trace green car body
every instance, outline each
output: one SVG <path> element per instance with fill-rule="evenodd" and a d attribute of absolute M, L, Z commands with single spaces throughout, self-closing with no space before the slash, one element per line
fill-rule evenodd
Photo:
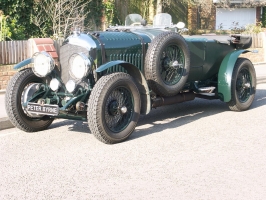
<path fill-rule="evenodd" d="M 31 77 L 32 81 L 21 81 L 22 85 L 31 85 L 23 88 L 17 88 L 18 91 L 23 90 L 20 98 L 23 99 L 19 119 L 12 121 L 19 128 L 26 131 L 38 131 L 48 127 L 54 118 L 62 118 L 88 121 L 90 129 L 98 139 L 106 143 L 114 143 L 124 141 L 133 131 L 137 122 L 131 125 L 131 121 L 136 117 L 134 113 L 148 114 L 151 109 L 159 106 L 192 100 L 196 97 L 210 99 L 218 99 L 228 103 L 231 110 L 239 111 L 248 109 L 254 99 L 255 89 L 254 67 L 248 60 L 238 59 L 241 54 L 246 53 L 251 44 L 251 38 L 244 36 L 181 36 L 176 27 L 150 27 L 140 25 L 136 27 L 132 26 L 112 27 L 103 32 L 83 33 L 76 31 L 64 41 L 60 48 L 59 61 L 52 70 L 43 77 L 34 72 L 39 70 L 34 66 L 37 62 L 34 57 L 17 64 L 14 68 L 19 69 L 30 63 L 33 63 L 33 71 L 20 76 Z M 26 126 L 30 126 L 30 119 L 48 121 L 42 128 L 34 127 L 25 129 L 24 118 L 29 120 Z M 82 58 L 86 63 L 85 72 L 80 79 L 72 78 L 79 76 L 78 67 L 73 66 L 73 62 L 79 63 Z M 101 111 L 100 118 L 110 115 L 107 120 L 116 120 L 121 122 L 106 122 L 98 117 L 94 118 Z M 12 103 L 7 106 L 7 112 L 12 119 L 15 114 L 10 108 Z M 129 102 L 123 106 L 118 106 L 119 98 Z M 11 93 L 6 96 L 8 103 L 13 98 L 18 98 Z M 18 74 L 16 80 L 11 81 L 9 88 L 14 87 L 19 75 Z M 50 114 L 44 110 L 58 109 L 56 113 Z M 54 90 L 51 82 L 53 78 L 58 85 Z M 102 94 L 98 95 L 104 87 L 111 87 Z M 107 84 L 110 82 L 118 86 L 114 87 Z M 99 106 L 95 101 L 105 103 Z M 95 106 L 99 111 L 92 112 Z M 122 97 L 125 93 L 129 93 L 127 97 Z M 108 101 L 111 97 L 117 100 Z M 122 85 L 123 79 L 127 86 Z M 240 73 L 235 69 L 240 67 Z M 37 110 L 43 108 L 43 113 Z M 137 101 L 138 96 L 139 92 L 139 105 Z M 67 89 L 73 86 L 73 90 Z M 115 91 L 110 93 L 109 89 Z M 36 82 L 34 76 L 42 78 L 36 78 Z M 132 82 L 127 85 L 127 81 Z M 119 78 L 122 81 L 120 85 Z"/>

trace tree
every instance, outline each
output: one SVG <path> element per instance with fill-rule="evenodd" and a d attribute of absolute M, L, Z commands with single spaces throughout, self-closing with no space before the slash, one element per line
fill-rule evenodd
<path fill-rule="evenodd" d="M 85 25 L 90 24 L 90 28 L 93 30 L 99 30 L 102 24 L 103 12 L 104 5 L 102 0 L 93 0 L 89 2 L 87 7 L 86 9 L 90 10 L 90 11 L 85 19 Z"/>
<path fill-rule="evenodd" d="M 90 10 L 86 9 L 90 1 L 91 0 L 41 0 L 43 1 L 38 0 L 34 6 L 34 14 L 32 19 L 33 23 L 38 26 L 42 31 L 46 23 L 50 23 L 52 28 L 53 35 L 54 39 L 62 37 L 65 38 L 69 33 L 73 27 L 78 27 L 84 30 L 85 28 L 84 24 L 86 16 L 88 15 Z"/>
<path fill-rule="evenodd" d="M 156 9 L 156 14 L 162 13 L 163 7 L 163 0 L 157 0 Z"/>
<path fill-rule="evenodd" d="M 11 34 L 9 30 L 9 27 L 6 26 L 6 22 L 7 16 L 5 16 L 3 12 L 0 9 L 0 41 L 4 41 L 11 36 Z"/>
<path fill-rule="evenodd" d="M 34 2 L 35 1 L 29 0 L 19 0 L 14 1 L 8 0 L 1 0 L 0 3 L 0 7 L 4 12 L 5 16 L 9 16 L 6 19 L 6 27 L 9 29 L 10 33 L 10 37 L 14 40 L 27 39 L 32 36 L 36 36 L 39 35 L 39 31 L 37 27 L 33 24 L 32 24 L 30 19 L 31 17 L 31 12 Z"/>

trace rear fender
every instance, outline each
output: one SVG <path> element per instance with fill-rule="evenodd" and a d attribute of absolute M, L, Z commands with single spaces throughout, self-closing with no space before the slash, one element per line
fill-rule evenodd
<path fill-rule="evenodd" d="M 249 52 L 251 51 L 245 50 L 237 50 L 232 52 L 231 52 L 226 55 L 221 64 L 218 75 L 218 94 L 221 100 L 225 102 L 229 102 L 231 99 L 231 84 L 234 67 L 237 60 L 240 54 Z"/>
<path fill-rule="evenodd" d="M 102 72 L 116 65 L 120 65 L 122 67 L 126 70 L 127 70 L 128 74 L 132 76 L 132 77 L 135 81 L 140 92 L 141 100 L 141 114 L 145 114 L 144 115 L 149 113 L 151 109 L 151 105 L 150 94 L 149 90 L 148 85 L 144 77 L 144 76 L 138 68 L 132 64 L 121 60 L 116 60 L 118 61 L 111 61 L 102 65 L 98 68 L 96 70 L 97 74 L 98 73 Z"/>

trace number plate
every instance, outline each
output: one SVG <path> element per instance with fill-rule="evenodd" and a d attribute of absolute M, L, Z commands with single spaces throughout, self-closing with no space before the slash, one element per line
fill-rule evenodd
<path fill-rule="evenodd" d="M 30 101 L 27 105 L 27 110 L 29 113 L 33 113 L 45 115 L 50 115 L 54 116 L 59 114 L 59 109 L 58 105 L 53 105 L 45 104 L 43 105 L 35 103 L 30 103 Z"/>

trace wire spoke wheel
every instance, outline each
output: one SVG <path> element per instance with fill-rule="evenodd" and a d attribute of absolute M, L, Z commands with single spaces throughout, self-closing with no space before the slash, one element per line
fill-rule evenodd
<path fill-rule="evenodd" d="M 231 87 L 231 100 L 227 103 L 230 109 L 234 111 L 244 111 L 248 109 L 251 105 L 255 97 L 256 87 L 256 75 L 254 67 L 252 63 L 248 59 L 244 58 L 238 58 L 237 62 L 235 64 L 232 76 Z"/>
<path fill-rule="evenodd" d="M 175 45 L 170 45 L 172 46 L 168 46 L 165 51 L 162 52 L 161 59 L 162 61 L 160 66 L 160 70 L 161 78 L 164 82 L 165 84 L 170 85 L 174 85 L 178 83 L 182 77 L 182 76 L 184 72 L 185 60 L 183 51 L 179 47 Z"/>
<path fill-rule="evenodd" d="M 93 89 L 88 102 L 88 109 L 87 114 L 88 120 L 88 124 L 92 133 L 93 133 L 96 138 L 105 143 L 111 144 L 116 143 L 123 141 L 128 138 L 135 128 L 140 114 L 140 96 L 139 91 L 132 77 L 126 73 L 118 72 L 119 73 L 114 73 L 101 77 L 96 83 Z"/>
<path fill-rule="evenodd" d="M 182 36 L 177 33 L 173 32 L 163 32 L 157 36 L 152 41 L 148 48 L 147 53 L 145 57 L 145 65 L 144 67 L 145 77 L 151 90 L 158 95 L 163 96 L 173 96 L 179 93 L 183 88 L 187 80 L 189 74 L 190 68 L 190 52 L 187 44 L 185 40 Z"/>
<path fill-rule="evenodd" d="M 238 100 L 243 103 L 247 101 L 249 98 L 251 94 L 251 90 L 252 86 L 251 77 L 249 71 L 246 69 L 242 69 L 239 73 L 237 77 L 236 89 L 237 97 L 238 95 Z"/>
<path fill-rule="evenodd" d="M 133 115 L 133 107 L 134 109 L 132 94 L 129 90 L 123 87 L 119 87 L 117 88 L 111 92 L 106 101 L 105 108 L 105 121 L 108 128 L 115 133 L 119 133 L 121 131 L 125 129 L 130 122 Z"/>

